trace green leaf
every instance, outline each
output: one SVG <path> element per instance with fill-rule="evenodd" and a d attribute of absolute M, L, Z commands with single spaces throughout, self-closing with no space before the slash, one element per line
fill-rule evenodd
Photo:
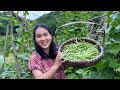
<path fill-rule="evenodd" d="M 120 50 L 120 44 L 118 43 L 114 43 L 109 45 L 108 46 L 108 47 L 106 51 L 111 53 L 115 55 L 117 55 L 117 54 Z"/>
<path fill-rule="evenodd" d="M 6 52 L 5 56 L 8 57 L 9 56 L 9 52 L 11 51 L 7 50 L 6 51 Z"/>
<path fill-rule="evenodd" d="M 112 13 L 112 11 L 108 11 L 107 14 L 108 18 Z"/>
<path fill-rule="evenodd" d="M 79 79 L 79 75 L 78 77 L 75 73 L 72 73 L 67 75 L 67 79 Z"/>
<path fill-rule="evenodd" d="M 29 58 L 28 58 L 23 55 L 18 55 L 18 58 L 25 60 L 29 60 Z"/>
<path fill-rule="evenodd" d="M 81 74 L 85 71 L 82 69 L 80 69 L 76 71 L 76 73 Z"/>
<path fill-rule="evenodd" d="M 26 11 L 25 10 L 24 15 L 29 15 L 29 13 L 30 12 Z"/>
<path fill-rule="evenodd" d="M 73 71 L 73 67 L 69 67 L 69 68 L 65 70 L 65 73 L 71 73 Z"/>
<path fill-rule="evenodd" d="M 100 75 L 102 79 L 112 79 L 114 77 L 115 73 L 116 72 L 112 71 L 114 70 L 108 67 L 107 67 L 103 69 Z"/>
<path fill-rule="evenodd" d="M 120 72 L 120 67 L 119 67 L 114 71 L 116 71 Z"/>
<path fill-rule="evenodd" d="M 119 41 L 120 41 L 120 36 L 119 38 L 120 34 L 120 31 L 119 33 L 115 33 L 112 35 L 111 36 L 114 40 Z"/>
<path fill-rule="evenodd" d="M 120 77 L 119 76 L 115 76 L 114 79 L 120 79 Z"/>
<path fill-rule="evenodd" d="M 108 11 L 107 13 L 108 19 L 107 18 L 107 23 L 111 23 L 112 20 L 110 16 L 112 13 L 112 11 Z"/>
<path fill-rule="evenodd" d="M 110 29 L 111 31 L 112 26 L 111 26 L 105 30 L 106 35 L 108 32 L 109 34 Z"/>
<path fill-rule="evenodd" d="M 112 59 L 112 57 L 110 60 L 109 67 L 113 68 L 117 68 L 120 67 L 120 64 L 116 62 L 118 61 L 116 59 Z"/>
<path fill-rule="evenodd" d="M 120 32 L 120 25 L 119 25 L 115 28 L 114 32 L 116 33 Z"/>
<path fill-rule="evenodd" d="M 0 27 L 3 27 L 3 23 L 0 23 Z"/>
<path fill-rule="evenodd" d="M 114 19 L 112 23 L 111 22 L 111 26 L 116 27 L 118 24 L 119 26 L 120 18 L 120 14 L 118 13 L 114 14 L 114 16 L 112 18 Z"/>

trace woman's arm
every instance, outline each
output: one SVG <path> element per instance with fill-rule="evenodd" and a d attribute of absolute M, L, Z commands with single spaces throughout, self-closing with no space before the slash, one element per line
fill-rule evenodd
<path fill-rule="evenodd" d="M 40 72 L 42 71 L 36 70 L 32 70 L 33 75 L 35 79 L 51 79 L 56 72 L 58 68 L 62 65 L 63 61 L 62 63 L 63 55 L 63 53 L 59 52 L 58 53 L 56 57 L 54 65 L 45 73 Z"/>
<path fill-rule="evenodd" d="M 52 66 L 50 70 L 49 70 L 45 73 L 43 74 L 41 71 L 37 70 L 32 70 L 33 75 L 35 79 L 51 79 L 56 72 L 56 71 L 58 68 L 54 66 Z"/>

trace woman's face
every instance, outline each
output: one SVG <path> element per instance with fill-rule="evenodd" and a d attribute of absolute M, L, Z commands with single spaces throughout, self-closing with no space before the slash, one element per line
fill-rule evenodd
<path fill-rule="evenodd" d="M 44 49 L 42 50 L 48 50 L 50 48 L 51 40 L 52 42 L 52 37 L 48 31 L 44 28 L 40 27 L 38 27 L 35 33 L 35 39 L 37 44 L 42 48 Z"/>

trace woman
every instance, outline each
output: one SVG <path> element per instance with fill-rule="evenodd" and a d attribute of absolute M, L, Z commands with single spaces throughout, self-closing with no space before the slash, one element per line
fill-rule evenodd
<path fill-rule="evenodd" d="M 28 65 L 28 67 L 32 73 L 35 79 L 65 79 L 66 77 L 66 76 L 64 72 L 65 65 L 64 61 L 62 61 L 64 56 L 63 53 L 58 50 L 53 40 L 52 33 L 49 27 L 43 24 L 37 24 L 35 28 L 34 29 L 33 35 L 35 48 L 37 50 L 31 55 Z"/>

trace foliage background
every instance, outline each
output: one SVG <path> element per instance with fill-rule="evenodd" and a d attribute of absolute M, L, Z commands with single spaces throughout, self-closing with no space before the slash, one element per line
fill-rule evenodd
<path fill-rule="evenodd" d="M 73 25 L 66 27 L 61 28 L 57 34 L 56 36 L 55 33 L 56 28 L 62 25 L 70 22 L 81 21 L 88 21 L 92 18 L 94 18 L 98 16 L 105 15 L 105 24 L 107 24 L 107 28 L 105 29 L 105 33 L 106 39 L 105 37 L 104 57 L 95 65 L 91 67 L 83 68 L 78 68 L 70 67 L 66 70 L 65 71 L 66 74 L 68 79 L 119 79 L 120 77 L 120 36 L 119 38 L 120 32 L 120 24 L 119 26 L 120 20 L 120 12 L 116 10 L 116 13 L 113 13 L 113 11 L 55 11 L 48 14 L 44 14 L 44 15 L 34 20 L 31 20 L 24 18 L 22 22 L 17 18 L 13 16 L 8 14 L 8 12 L 0 13 L 0 53 L 4 58 L 4 67 L 0 75 L 2 79 L 14 79 L 18 78 L 31 79 L 33 78 L 27 67 L 28 62 L 29 58 L 32 53 L 34 49 L 32 35 L 33 29 L 36 23 L 44 23 L 48 25 L 53 31 L 55 38 L 56 43 L 59 45 L 63 42 L 71 38 L 76 37 L 83 37 L 88 35 L 89 31 L 88 29 L 89 29 L 88 25 L 84 25 L 80 24 L 76 25 Z M 92 20 L 92 22 L 99 23 L 104 18 L 97 18 Z M 10 22 L 11 24 L 8 34 L 8 39 L 6 35 L 5 37 L 7 30 L 7 24 L 8 26 Z M 19 69 L 16 72 L 16 67 L 15 62 L 18 62 Z M 27 11 L 23 11 L 25 16 L 29 14 Z M 14 43 L 14 47 L 13 47 L 11 42 L 13 37 L 14 37 L 13 41 Z M 17 55 L 14 54 L 14 50 L 16 50 L 17 54 Z M 11 30 L 13 30 L 13 36 L 11 34 Z M 23 24 L 25 23 L 29 28 L 28 28 Z M 16 29 L 15 26 L 20 26 Z M 16 57 L 18 58 L 16 60 L 15 56 Z M 7 43 L 4 42 L 8 41 L 7 42 Z"/>

